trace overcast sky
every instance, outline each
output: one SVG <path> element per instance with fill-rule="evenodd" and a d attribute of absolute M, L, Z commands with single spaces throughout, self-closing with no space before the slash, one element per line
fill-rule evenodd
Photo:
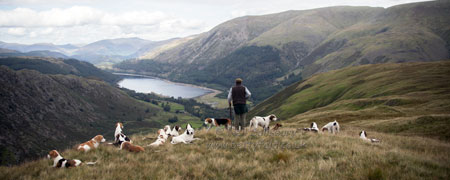
<path fill-rule="evenodd" d="M 183 37 L 207 31 L 219 24 L 233 18 L 248 15 L 258 15 L 293 10 L 299 10 L 341 5 L 384 7 L 389 7 L 394 5 L 420 1 L 418 0 L 0 0 L 0 41 L 28 44 L 34 43 L 75 44 L 84 44 L 104 39 L 131 37 L 138 37 L 150 40 L 162 40 L 177 37 Z"/>

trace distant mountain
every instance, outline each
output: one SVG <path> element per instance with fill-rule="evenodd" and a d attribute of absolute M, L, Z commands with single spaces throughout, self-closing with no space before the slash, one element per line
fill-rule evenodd
<path fill-rule="evenodd" d="M 69 57 L 61 53 L 50 51 L 32 51 L 25 53 L 20 52 L 18 51 L 6 49 L 0 48 L 0 57 L 10 57 L 27 56 L 44 57 L 61 58 L 65 59 L 69 58 Z"/>
<path fill-rule="evenodd" d="M 32 52 L 34 53 L 25 56 L 37 56 L 44 57 L 48 54 L 48 57 L 73 58 L 89 62 L 94 64 L 107 63 L 116 63 L 128 59 L 136 58 L 156 48 L 177 39 L 172 39 L 160 41 L 151 41 L 138 38 L 120 38 L 118 39 L 109 39 L 97 41 L 80 47 L 72 44 L 61 45 L 57 45 L 46 43 L 41 43 L 29 45 L 25 45 L 21 44 L 0 42 L 0 48 L 15 50 L 26 54 Z"/>
<path fill-rule="evenodd" d="M 28 45 L 21 44 L 15 43 L 11 43 L 1 42 L 0 40 L 0 48 L 7 49 L 9 49 L 19 51 L 25 53 L 33 51 L 49 51 L 56 52 L 69 56 L 77 49 L 80 48 L 76 46 L 71 44 L 61 45 L 56 45 L 49 43 L 40 43 Z"/>
<path fill-rule="evenodd" d="M 131 60 L 115 65 L 118 70 L 153 75 L 177 81 L 199 84 L 226 90 L 233 84 L 233 80 L 237 77 L 243 78 L 246 85 L 254 91 L 253 101 L 260 102 L 293 82 L 309 77 L 314 74 L 356 65 L 399 62 L 434 61 L 448 59 L 450 55 L 450 19 L 448 15 L 450 8 L 450 1 L 433 1 L 401 5 L 388 8 L 360 7 L 332 7 L 298 11 L 290 11 L 274 14 L 259 16 L 247 16 L 234 19 L 219 25 L 208 32 L 199 35 L 162 50 L 155 49 L 139 60 Z"/>
<path fill-rule="evenodd" d="M 26 57 L 22 56 L 18 57 L 2 57 L 3 52 L 2 54 L 0 50 L 0 65 L 5 65 L 12 69 L 16 70 L 29 69 L 38 71 L 45 74 L 61 74 L 66 75 L 70 74 L 82 77 L 93 79 L 102 80 L 107 82 L 111 84 L 114 84 L 121 79 L 120 77 L 108 72 L 101 70 L 97 68 L 93 65 L 89 63 L 73 59 L 61 59 L 37 57 Z"/>

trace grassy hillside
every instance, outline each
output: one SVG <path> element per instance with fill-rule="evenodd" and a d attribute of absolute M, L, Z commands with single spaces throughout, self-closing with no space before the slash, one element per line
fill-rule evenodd
<path fill-rule="evenodd" d="M 117 148 L 103 145 L 99 149 L 86 153 L 82 153 L 72 150 L 60 151 L 65 158 L 78 158 L 84 161 L 97 161 L 96 166 L 84 166 L 72 169 L 53 169 L 51 160 L 43 159 L 12 167 L 0 167 L 0 179 L 7 179 L 173 179 L 446 179 L 450 174 L 450 160 L 449 143 L 427 138 L 398 136 L 380 133 L 373 133 L 369 131 L 369 135 L 383 140 L 380 144 L 372 144 L 359 139 L 357 130 L 344 125 L 346 129 L 339 135 L 320 134 L 296 132 L 295 129 L 285 128 L 279 132 L 270 134 L 250 133 L 242 135 L 234 134 L 197 131 L 196 136 L 202 139 L 191 144 L 164 145 L 157 148 L 146 148 L 145 152 L 137 154 L 118 150 Z M 154 141 L 150 139 L 143 140 L 144 137 L 155 137 L 155 133 L 131 136 L 135 144 L 144 146 Z"/>
<path fill-rule="evenodd" d="M 445 60 L 440 62 L 388 64 L 368 65 L 346 68 L 316 75 L 306 80 L 294 84 L 261 103 L 251 110 L 248 116 L 272 114 L 276 114 L 282 119 L 295 124 L 299 122 L 309 122 L 313 121 L 324 123 L 335 119 L 339 121 L 376 129 L 376 130 L 390 132 L 419 133 L 419 131 L 427 131 L 421 133 L 448 140 L 450 140 L 450 134 L 448 130 L 450 111 L 450 87 L 448 83 L 450 79 L 450 62 Z"/>
<path fill-rule="evenodd" d="M 240 77 L 247 81 L 249 89 L 256 91 L 252 100 L 257 104 L 293 82 L 310 77 L 314 74 L 347 67 L 368 64 L 438 61 L 450 58 L 450 19 L 448 15 L 450 8 L 450 1 L 432 1 L 400 5 L 384 9 L 371 7 L 331 7 L 298 11 L 290 11 L 260 16 L 249 16 L 237 18 L 221 24 L 207 32 L 158 54 L 144 60 L 131 60 L 115 65 L 117 69 L 130 72 L 148 74 L 177 81 L 203 85 L 223 91 L 228 90 L 235 78 Z M 285 77 L 294 77 L 286 80 Z"/>
<path fill-rule="evenodd" d="M 247 132 L 243 134 L 225 132 L 220 129 L 207 131 L 197 129 L 195 136 L 202 139 L 191 144 L 165 145 L 155 148 L 146 147 L 145 152 L 137 154 L 118 150 L 113 147 L 104 145 L 94 151 L 83 153 L 70 149 L 59 148 L 65 158 L 76 158 L 86 161 L 98 161 L 94 167 L 86 166 L 73 169 L 53 169 L 51 160 L 41 159 L 11 167 L 0 167 L 0 179 L 189 179 L 371 179 L 447 179 L 450 175 L 450 111 L 450 61 L 437 62 L 367 65 L 347 68 L 317 75 L 292 85 L 256 107 L 248 115 L 276 113 L 284 126 L 278 132 L 261 133 L 261 129 L 256 132 Z M 311 121 L 317 122 L 319 127 L 336 118 L 340 123 L 342 131 L 336 135 L 325 133 L 306 133 L 296 128 L 308 127 Z M 136 134 L 132 136 L 134 144 L 144 146 L 153 142 L 156 135 L 154 132 Z M 360 130 L 366 130 L 370 138 L 380 139 L 381 143 L 371 143 L 361 140 L 358 134 Z M 152 131 L 144 126 L 141 132 Z M 173 105 L 173 111 L 181 107 Z"/>
<path fill-rule="evenodd" d="M 2 130 L 0 134 L 0 159 L 1 165 L 18 163 L 44 155 L 49 148 L 65 148 L 70 147 L 77 143 L 86 141 L 98 134 L 103 134 L 108 139 L 113 139 L 115 122 L 124 122 L 127 134 L 149 131 L 169 124 L 168 119 L 177 116 L 180 121 L 176 123 L 196 122 L 200 123 L 199 118 L 194 117 L 187 113 L 183 114 L 176 114 L 172 112 L 164 112 L 162 107 L 145 102 L 141 102 L 130 97 L 124 92 L 102 81 L 83 78 L 71 75 L 46 75 L 33 70 L 23 70 L 15 71 L 0 65 L 0 102 L 0 126 Z"/>

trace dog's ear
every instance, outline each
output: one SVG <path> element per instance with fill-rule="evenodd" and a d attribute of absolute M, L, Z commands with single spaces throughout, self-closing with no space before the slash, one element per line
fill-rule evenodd
<path fill-rule="evenodd" d="M 364 130 L 364 134 L 367 138 L 367 134 Z"/>
<path fill-rule="evenodd" d="M 188 128 L 192 128 L 192 127 L 188 122 L 187 127 Z"/>
<path fill-rule="evenodd" d="M 313 128 L 314 123 L 311 123 L 310 128 Z"/>

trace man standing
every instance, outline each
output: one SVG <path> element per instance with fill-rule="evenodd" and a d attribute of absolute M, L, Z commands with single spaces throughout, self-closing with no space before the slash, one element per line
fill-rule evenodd
<path fill-rule="evenodd" d="M 248 109 L 246 105 L 246 101 L 251 95 L 250 91 L 244 86 L 242 86 L 242 79 L 238 78 L 235 81 L 236 85 L 229 90 L 228 99 L 229 104 L 231 109 L 231 103 L 232 101 L 235 113 L 235 126 L 236 130 L 240 130 L 244 128 L 246 124 L 245 122 L 246 120 L 246 114 L 248 111 Z"/>

